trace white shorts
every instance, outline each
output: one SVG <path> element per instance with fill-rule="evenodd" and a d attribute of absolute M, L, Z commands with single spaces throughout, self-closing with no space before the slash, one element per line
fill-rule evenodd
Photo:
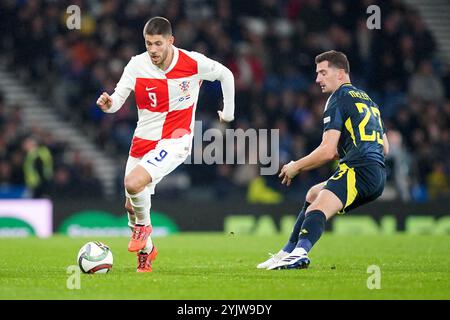
<path fill-rule="evenodd" d="M 136 165 L 139 164 L 150 174 L 152 181 L 148 186 L 150 190 L 150 194 L 154 194 L 156 184 L 160 182 L 163 178 L 175 169 L 186 160 L 190 153 L 190 149 L 192 140 L 192 135 L 186 135 L 178 139 L 166 139 L 159 141 L 155 148 L 140 158 L 129 156 L 127 162 L 125 172 L 126 177 Z M 129 196 L 125 189 L 125 194 L 128 198 Z"/>

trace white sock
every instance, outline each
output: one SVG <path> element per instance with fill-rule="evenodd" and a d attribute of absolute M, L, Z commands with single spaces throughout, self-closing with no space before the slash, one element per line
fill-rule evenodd
<path fill-rule="evenodd" d="M 135 224 L 136 224 L 136 215 L 132 214 L 131 214 L 128 212 L 127 211 L 128 217 L 128 226 L 132 229 L 133 229 Z"/>
<path fill-rule="evenodd" d="M 151 236 L 149 236 L 147 240 L 146 246 L 139 252 L 144 253 L 150 253 L 152 251 L 153 247 L 153 243 L 151 239 Z"/>
<path fill-rule="evenodd" d="M 291 255 L 307 255 L 307 251 L 303 248 L 299 247 L 297 247 L 292 251 Z"/>
<path fill-rule="evenodd" d="M 136 194 L 129 194 L 130 202 L 133 208 L 135 215 L 136 220 L 135 221 L 136 224 L 141 224 L 147 226 L 151 224 L 150 215 L 151 200 L 150 199 L 150 192 L 148 187 L 145 187 L 142 191 Z"/>

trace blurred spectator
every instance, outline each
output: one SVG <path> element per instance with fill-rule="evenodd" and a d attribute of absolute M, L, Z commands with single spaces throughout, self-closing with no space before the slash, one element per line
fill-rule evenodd
<path fill-rule="evenodd" d="M 61 195 L 87 197 L 97 196 L 103 192 L 100 182 L 93 172 L 91 163 L 81 158 L 78 153 L 76 160 L 71 160 L 63 142 L 59 141 L 50 133 L 37 126 L 30 129 L 26 128 L 22 118 L 21 107 L 16 105 L 8 107 L 4 104 L 4 98 L 0 95 L 0 153 L 0 198 L 41 197 L 52 197 Z M 64 170 L 69 171 L 67 175 Z"/>
<path fill-rule="evenodd" d="M 438 199 L 436 200 L 447 198 L 450 196 L 450 184 L 448 176 L 445 172 L 444 166 L 442 162 L 438 162 L 433 165 L 432 171 L 427 175 L 427 185 L 429 197 L 434 200 Z"/>
<path fill-rule="evenodd" d="M 400 197 L 404 201 L 409 201 L 411 197 L 410 196 L 411 183 L 410 179 L 411 167 L 411 160 L 410 156 L 406 150 L 400 133 L 394 130 L 390 130 L 387 134 L 389 143 L 390 150 L 388 155 L 386 158 L 386 162 L 388 163 L 392 162 L 390 166 L 387 167 L 390 168 L 390 175 L 392 175 Z"/>
<path fill-rule="evenodd" d="M 65 166 L 60 166 L 55 170 L 55 174 L 52 183 L 49 188 L 49 193 L 58 198 L 73 198 L 77 196 L 77 191 L 81 188 L 75 182 L 72 178 L 69 168 Z"/>
<path fill-rule="evenodd" d="M 39 198 L 46 195 L 50 181 L 53 177 L 53 158 L 48 148 L 44 145 L 39 144 L 33 137 L 27 137 L 22 141 L 22 146 L 25 154 L 23 167 L 26 186 L 30 189 L 34 198 Z"/>
<path fill-rule="evenodd" d="M 426 60 L 420 63 L 419 67 L 417 72 L 413 74 L 410 80 L 408 92 L 412 99 L 420 99 L 426 102 L 433 102 L 438 103 L 442 102 L 445 94 L 443 85 L 441 79 L 434 74 L 433 69 L 430 61 Z"/>

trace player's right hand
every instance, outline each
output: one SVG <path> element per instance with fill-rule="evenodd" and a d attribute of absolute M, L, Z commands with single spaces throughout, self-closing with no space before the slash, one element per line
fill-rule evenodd
<path fill-rule="evenodd" d="M 109 94 L 105 92 L 104 91 L 97 100 L 96 104 L 100 107 L 102 111 L 106 112 L 112 105 L 112 100 Z"/>
<path fill-rule="evenodd" d="M 282 182 L 280 183 L 284 184 L 289 187 L 291 183 L 294 178 L 298 173 L 296 169 L 295 168 L 295 163 L 294 161 L 290 161 L 289 163 L 283 166 L 278 177 L 282 179 Z"/>

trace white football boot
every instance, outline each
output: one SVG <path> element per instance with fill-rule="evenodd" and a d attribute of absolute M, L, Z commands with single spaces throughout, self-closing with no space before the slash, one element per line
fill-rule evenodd
<path fill-rule="evenodd" d="M 285 257 L 289 255 L 289 253 L 285 251 L 281 250 L 278 253 L 274 254 L 269 253 L 269 254 L 271 257 L 265 261 L 257 265 L 257 268 L 260 269 L 266 269 L 273 265 L 277 263 Z"/>
<path fill-rule="evenodd" d="M 280 260 L 276 263 L 266 268 L 269 270 L 292 269 L 304 269 L 308 267 L 310 263 L 310 260 L 308 256 L 306 251 L 302 248 L 295 248 L 291 253 Z"/>

